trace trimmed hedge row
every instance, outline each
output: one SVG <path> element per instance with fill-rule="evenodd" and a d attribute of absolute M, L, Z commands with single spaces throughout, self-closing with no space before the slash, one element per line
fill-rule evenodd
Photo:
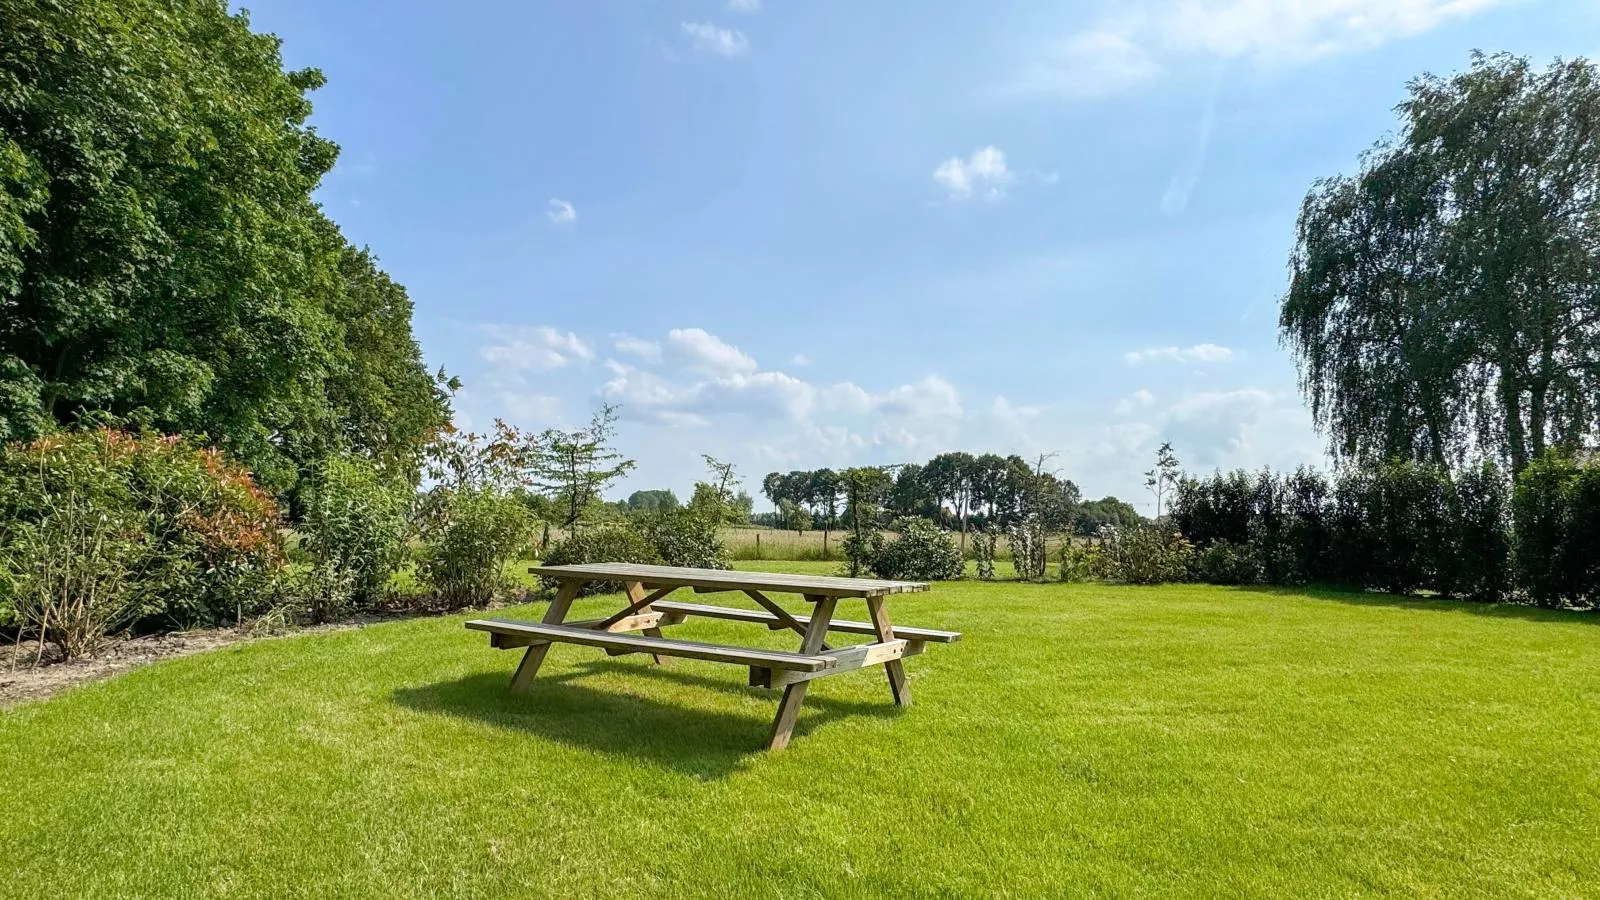
<path fill-rule="evenodd" d="M 1291 585 L 1319 582 L 1405 594 L 1423 590 L 1489 602 L 1520 598 L 1546 606 L 1600 606 L 1600 464 L 1580 465 L 1552 454 L 1529 466 L 1514 483 L 1489 462 L 1453 476 L 1446 470 L 1406 461 L 1340 472 L 1332 478 L 1307 468 L 1288 473 L 1238 471 L 1182 480 L 1172 508 L 1173 525 L 1198 548 L 1190 575 L 1201 582 Z"/>

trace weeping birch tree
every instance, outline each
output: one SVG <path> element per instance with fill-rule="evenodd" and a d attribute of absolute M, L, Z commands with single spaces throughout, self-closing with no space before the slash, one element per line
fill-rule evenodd
<path fill-rule="evenodd" d="M 1366 153 L 1358 176 L 1327 178 L 1315 184 L 1302 206 L 1290 265 L 1292 280 L 1279 314 L 1281 339 L 1294 355 L 1314 418 L 1338 458 L 1367 462 L 1397 457 L 1455 466 L 1476 455 L 1498 455 L 1516 472 L 1549 447 L 1571 451 L 1594 441 L 1600 420 L 1600 80 L 1588 60 L 1558 61 L 1538 72 L 1522 57 L 1475 55 L 1469 70 L 1449 78 L 1426 75 L 1409 84 L 1409 98 L 1399 106 L 1400 129 Z"/>

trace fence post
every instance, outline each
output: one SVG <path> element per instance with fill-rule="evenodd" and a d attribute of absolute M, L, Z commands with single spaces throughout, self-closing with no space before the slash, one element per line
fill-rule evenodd
<path fill-rule="evenodd" d="M 761 549 L 761 536 L 759 532 L 755 535 L 756 541 L 757 560 L 764 559 Z"/>

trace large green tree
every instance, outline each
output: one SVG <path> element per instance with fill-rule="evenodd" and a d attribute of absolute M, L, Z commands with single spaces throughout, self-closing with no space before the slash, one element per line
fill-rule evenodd
<path fill-rule="evenodd" d="M 421 442 L 448 419 L 448 397 L 424 367 L 410 328 L 411 302 L 365 252 L 351 247 L 310 198 L 339 149 L 308 126 L 309 93 L 324 82 L 317 70 L 284 71 L 276 37 L 253 33 L 244 14 L 230 14 L 223 0 L 0 0 L 0 387 L 0 438 L 28 437 L 62 424 L 97 421 L 203 434 L 244 459 L 268 483 L 287 488 L 318 455 L 347 448 L 415 469 Z"/>
<path fill-rule="evenodd" d="M 1559 60 L 1538 72 L 1524 58 L 1475 55 L 1468 71 L 1449 78 L 1425 76 L 1411 83 L 1397 134 L 1371 148 L 1358 175 L 1320 180 L 1303 203 L 1280 322 L 1282 337 L 1295 355 L 1312 412 L 1338 457 L 1366 461 L 1400 456 L 1454 466 L 1483 451 L 1499 455 L 1517 472 L 1548 447 L 1574 449 L 1594 439 L 1600 418 L 1600 81 L 1591 62 Z"/>

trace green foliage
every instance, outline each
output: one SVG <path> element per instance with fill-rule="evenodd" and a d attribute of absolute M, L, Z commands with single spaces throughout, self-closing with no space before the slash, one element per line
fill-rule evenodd
<path fill-rule="evenodd" d="M 372 606 L 383 598 L 390 577 L 404 561 L 412 492 L 408 486 L 383 473 L 367 459 L 340 454 L 322 459 L 302 494 L 303 512 L 300 528 L 303 546 L 319 564 L 330 568 L 329 583 L 340 583 L 341 576 L 349 585 L 349 600 L 359 606 Z M 335 604 L 319 603 L 312 608 L 312 620 L 321 622 L 338 611 Z"/>
<path fill-rule="evenodd" d="M 1197 551 L 1193 557 L 1195 569 L 1194 580 L 1220 585 L 1245 585 L 1261 583 L 1263 579 L 1256 552 L 1250 547 L 1237 545 L 1225 539 L 1219 539 Z"/>
<path fill-rule="evenodd" d="M 96 430 L 52 435 L 35 441 L 6 444 L 0 455 L 0 579 L 15 604 L 18 590 L 43 590 L 40 585 L 121 585 L 119 596 L 137 598 L 134 607 L 124 610 L 120 599 L 101 608 L 115 613 L 99 621 L 111 628 L 125 623 L 140 631 L 196 627 L 236 621 L 262 611 L 283 563 L 281 521 L 276 503 L 255 485 L 247 472 L 214 450 L 200 449 L 179 438 Z M 78 569 L 61 557 L 90 553 Z M 80 648 L 92 637 L 70 639 Z M 34 602 L 34 611 L 49 608 Z M 40 628 L 42 615 L 31 620 Z"/>
<path fill-rule="evenodd" d="M 1098 536 L 1104 528 L 1126 529 L 1138 525 L 1143 519 L 1132 505 L 1110 495 L 1099 500 L 1083 502 L 1078 506 L 1074 516 L 1073 529 L 1080 536 L 1092 537 Z"/>
<path fill-rule="evenodd" d="M 610 445 L 614 437 L 617 407 L 607 404 L 597 411 L 586 428 L 568 431 L 548 428 L 532 445 L 530 484 L 553 498 L 561 509 L 556 524 L 571 529 L 583 520 L 585 512 L 598 502 L 605 487 L 635 468 L 635 461 L 624 457 Z"/>
<path fill-rule="evenodd" d="M 716 524 L 701 517 L 686 509 L 672 508 L 651 514 L 634 517 L 628 524 L 653 550 L 656 557 L 664 565 L 697 568 L 722 569 L 732 568 L 728 552 L 719 536 Z"/>
<path fill-rule="evenodd" d="M 1394 458 L 1424 460 L 1436 467 L 1457 466 L 1472 452 L 1491 452 L 1518 473 L 1547 447 L 1573 451 L 1600 426 L 1600 330 L 1600 295 L 1593 288 L 1600 250 L 1593 231 L 1600 212 L 1600 137 L 1600 75 L 1588 60 L 1554 60 L 1541 73 L 1524 58 L 1475 54 L 1468 70 L 1448 78 L 1426 75 L 1411 82 L 1398 131 L 1364 155 L 1360 174 L 1317 181 L 1302 206 L 1291 263 L 1292 281 L 1281 308 L 1280 334 L 1295 355 L 1313 415 L 1340 460 L 1374 465 Z"/>
<path fill-rule="evenodd" d="M 467 487 L 453 490 L 436 490 L 426 499 L 419 529 L 423 544 L 417 569 L 418 576 L 447 610 L 485 605 L 514 586 L 505 571 L 506 566 L 529 551 L 535 524 L 526 506 L 510 495 L 488 487 Z"/>
<path fill-rule="evenodd" d="M 681 505 L 674 492 L 669 489 L 649 490 L 635 491 L 626 499 L 626 506 L 629 512 L 636 513 L 654 513 L 677 508 Z"/>
<path fill-rule="evenodd" d="M 995 565 L 998 536 L 991 532 L 979 531 L 972 535 L 972 547 L 978 578 L 985 581 L 993 581 L 996 577 Z"/>
<path fill-rule="evenodd" d="M 608 562 L 651 564 L 662 564 L 662 558 L 655 547 L 640 531 L 625 525 L 610 525 L 582 530 L 553 545 L 542 560 L 542 564 L 550 566 Z M 583 596 L 622 590 L 622 584 L 613 582 L 590 582 L 583 588 Z M 554 579 L 541 578 L 541 585 L 547 590 L 554 590 L 559 586 Z"/>
<path fill-rule="evenodd" d="M 1503 473 L 1492 463 L 1487 462 L 1478 467 L 1465 469 L 1455 480 L 1457 507 L 1456 564 L 1455 590 L 1464 596 L 1483 602 L 1497 602 L 1507 598 L 1512 588 L 1511 536 L 1509 527 L 1511 487 Z"/>
<path fill-rule="evenodd" d="M 1155 584 L 1184 581 L 1189 573 L 1193 551 L 1192 545 L 1180 534 L 1172 528 L 1152 523 L 1114 532 L 1106 539 L 1103 549 L 1105 578 L 1129 584 Z"/>
<path fill-rule="evenodd" d="M 247 18 L 215 0 L 0 0 L 6 38 L 0 45 L 0 438 L 36 438 L 57 423 L 96 422 L 206 435 L 273 488 L 286 489 L 317 459 L 334 450 L 352 450 L 414 472 L 419 444 L 448 419 L 448 400 L 424 366 L 410 328 L 411 302 L 365 252 L 351 247 L 311 198 L 338 149 L 306 123 L 312 109 L 306 95 L 324 82 L 317 70 L 284 71 L 276 37 L 251 33 Z"/>
<path fill-rule="evenodd" d="M 1063 542 L 1059 550 L 1059 577 L 1062 582 L 1084 582 L 1105 576 L 1107 570 L 1105 553 L 1100 545 L 1068 539 Z"/>
<path fill-rule="evenodd" d="M 870 570 L 881 578 L 925 581 L 957 579 L 962 575 L 964 565 L 960 552 L 950 535 L 927 520 L 919 519 L 905 519 L 897 523 L 898 537 L 875 550 L 870 558 Z"/>
<path fill-rule="evenodd" d="M 111 634 L 130 625 L 145 605 L 147 588 L 138 575 L 152 555 L 148 516 L 133 508 L 106 508 L 71 488 L 64 493 L 44 495 L 39 520 L 13 525 L 0 548 L 0 591 L 8 617 L 18 620 L 22 630 L 56 646 L 63 659 L 91 656 L 109 641 Z"/>
<path fill-rule="evenodd" d="M 1600 466 L 1593 461 L 1581 466 L 1564 456 L 1551 452 L 1533 461 L 1518 477 L 1512 502 L 1515 525 L 1515 563 L 1520 585 L 1536 604 L 1554 607 L 1584 602 L 1600 606 L 1600 518 Z"/>

